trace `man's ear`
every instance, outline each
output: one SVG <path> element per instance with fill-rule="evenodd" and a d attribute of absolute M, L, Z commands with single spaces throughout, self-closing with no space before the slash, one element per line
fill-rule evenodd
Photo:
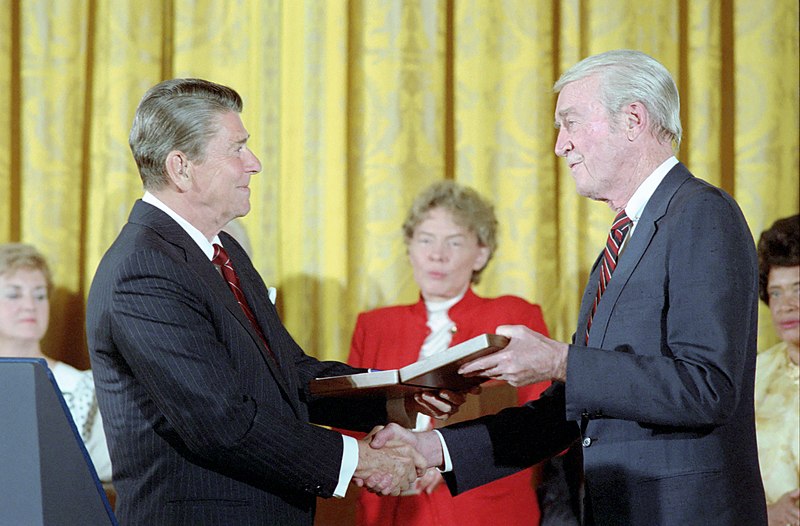
<path fill-rule="evenodd" d="M 179 150 L 173 150 L 168 153 L 165 162 L 166 172 L 171 182 L 181 191 L 186 191 L 189 187 L 191 181 L 190 174 L 189 161 L 186 155 Z"/>
<path fill-rule="evenodd" d="M 640 102 L 636 101 L 627 105 L 623 110 L 625 131 L 629 140 L 632 141 L 647 130 L 649 115 L 646 107 Z"/>

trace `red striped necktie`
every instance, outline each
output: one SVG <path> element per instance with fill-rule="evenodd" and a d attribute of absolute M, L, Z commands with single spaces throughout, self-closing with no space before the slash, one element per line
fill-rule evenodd
<path fill-rule="evenodd" d="M 590 329 L 592 324 L 592 320 L 600 300 L 615 269 L 618 261 L 620 248 L 632 225 L 632 220 L 628 217 L 623 209 L 615 218 L 610 230 L 605 247 L 602 254 L 601 266 L 597 292 L 587 324 L 585 339 L 586 343 L 588 343 Z"/>
<path fill-rule="evenodd" d="M 265 348 L 272 359 L 277 362 L 275 355 L 271 350 L 261 329 L 257 321 L 248 304 L 244 294 L 240 287 L 240 282 L 227 253 L 221 245 L 217 244 L 213 244 L 214 251 L 212 263 L 219 267 L 223 276 L 239 305 L 263 343 Z"/>

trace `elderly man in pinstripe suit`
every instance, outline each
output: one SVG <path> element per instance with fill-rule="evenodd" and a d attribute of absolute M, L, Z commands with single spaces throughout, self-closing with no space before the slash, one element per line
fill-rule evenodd
<path fill-rule="evenodd" d="M 351 479 L 380 493 L 395 495 L 414 480 L 422 460 L 412 448 L 399 443 L 385 453 L 313 423 L 362 430 L 390 420 L 404 422 L 419 409 L 439 417 L 454 411 L 463 400 L 462 394 L 444 392 L 411 400 L 389 409 L 384 401 L 315 399 L 306 390 L 312 378 L 363 371 L 337 362 L 321 362 L 304 354 L 282 325 L 263 282 L 242 247 L 221 229 L 227 222 L 249 212 L 250 177 L 262 170 L 259 161 L 246 145 L 249 136 L 240 119 L 242 102 L 235 90 L 199 79 L 174 79 L 150 88 L 138 106 L 130 136 L 130 145 L 145 187 L 145 196 L 134 204 L 129 220 L 100 263 L 88 299 L 87 334 L 100 407 L 105 420 L 118 498 L 117 511 L 122 524 L 263 524 L 312 524 L 316 497 L 343 496 Z"/>

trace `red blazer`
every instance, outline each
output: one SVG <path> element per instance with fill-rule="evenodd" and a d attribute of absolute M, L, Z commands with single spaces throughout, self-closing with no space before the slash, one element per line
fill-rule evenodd
<path fill-rule="evenodd" d="M 540 514 L 536 493 L 533 467 L 454 497 L 443 483 L 431 494 L 396 497 L 380 497 L 363 490 L 358 497 L 357 525 L 426 525 L 459 526 L 501 524 L 505 526 L 538 525 Z M 416 361 L 423 343 L 429 332 L 425 303 L 421 300 L 415 304 L 386 307 L 359 314 L 352 341 L 348 363 L 358 367 L 385 369 L 399 368 Z M 493 333 L 498 325 L 525 325 L 543 334 L 548 334 L 540 307 L 515 296 L 504 296 L 492 299 L 478 297 L 469 288 L 463 299 L 449 310 L 448 315 L 457 326 L 451 345 L 457 344 L 484 333 Z M 546 382 L 518 389 L 519 404 L 535 398 L 550 384 Z"/>

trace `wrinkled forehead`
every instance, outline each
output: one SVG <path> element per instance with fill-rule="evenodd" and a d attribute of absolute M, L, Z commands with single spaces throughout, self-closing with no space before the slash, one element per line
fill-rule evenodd
<path fill-rule="evenodd" d="M 558 95 L 555 110 L 555 115 L 557 119 L 560 114 L 564 114 L 571 111 L 575 111 L 575 108 L 581 105 L 587 105 L 599 101 L 601 93 L 601 80 L 597 75 L 592 75 L 566 84 L 561 90 Z"/>

